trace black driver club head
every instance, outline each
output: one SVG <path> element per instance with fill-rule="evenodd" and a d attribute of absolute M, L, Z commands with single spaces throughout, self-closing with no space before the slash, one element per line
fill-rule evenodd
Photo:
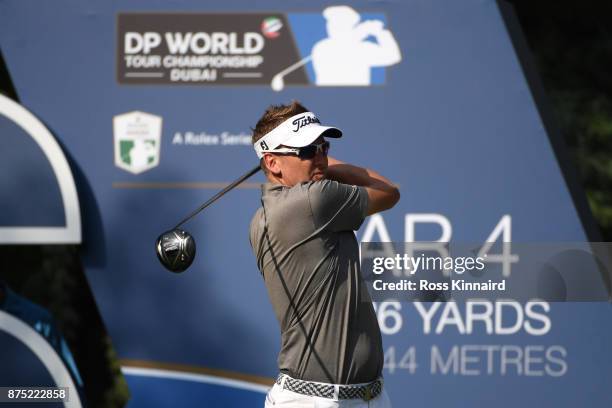
<path fill-rule="evenodd" d="M 163 233 L 157 238 L 156 245 L 156 251 L 158 258 L 165 268 L 172 272 L 177 273 L 185 271 L 192 263 L 196 254 L 196 248 L 195 241 L 189 233 L 180 229 L 174 229 Z"/>

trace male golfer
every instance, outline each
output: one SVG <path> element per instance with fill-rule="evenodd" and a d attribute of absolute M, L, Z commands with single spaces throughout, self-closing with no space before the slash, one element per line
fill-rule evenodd
<path fill-rule="evenodd" d="M 262 187 L 262 206 L 253 217 L 250 228 L 250 240 L 281 330 L 281 348 L 278 358 L 280 373 L 266 400 L 265 407 L 389 407 L 390 403 L 382 385 L 383 354 L 380 331 L 370 298 L 360 273 L 358 244 L 353 231 L 358 229 L 366 216 L 391 208 L 399 201 L 399 190 L 388 180 L 374 171 L 341 162 L 328 156 L 329 142 L 324 138 L 339 138 L 342 134 L 338 128 L 322 126 L 317 117 L 298 103 L 294 102 L 289 105 L 272 106 L 263 115 L 254 129 L 253 143 L 268 181 Z"/>

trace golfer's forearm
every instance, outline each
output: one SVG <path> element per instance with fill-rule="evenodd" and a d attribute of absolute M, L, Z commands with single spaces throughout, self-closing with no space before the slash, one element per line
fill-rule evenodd
<path fill-rule="evenodd" d="M 392 65 L 397 63 L 401 61 L 401 52 L 399 46 L 390 31 L 387 30 L 383 30 L 375 36 L 379 47 L 379 52 L 377 56 L 377 63 L 381 65 Z"/>
<path fill-rule="evenodd" d="M 393 184 L 387 179 L 373 170 L 349 164 L 330 157 L 328 157 L 328 178 L 347 184 L 362 186 L 372 186 L 374 187 L 380 184 L 381 189 L 387 186 L 393 186 Z"/>
<path fill-rule="evenodd" d="M 398 188 L 389 180 L 373 170 L 345 163 L 331 157 L 328 157 L 328 167 L 327 178 L 343 183 L 362 186 L 367 189 L 370 200 L 370 205 L 367 214 L 371 214 L 391 208 L 396 204 L 400 196 Z"/>

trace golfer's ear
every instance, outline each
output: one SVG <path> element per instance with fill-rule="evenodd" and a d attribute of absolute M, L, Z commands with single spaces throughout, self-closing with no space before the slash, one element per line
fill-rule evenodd
<path fill-rule="evenodd" d="M 275 176 L 279 176 L 281 172 L 280 165 L 280 161 L 278 157 L 274 155 L 270 154 L 265 154 L 263 157 L 264 163 L 270 173 L 271 173 Z"/>

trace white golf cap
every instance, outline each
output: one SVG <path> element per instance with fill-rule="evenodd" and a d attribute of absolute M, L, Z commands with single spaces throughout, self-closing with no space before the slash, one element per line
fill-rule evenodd
<path fill-rule="evenodd" d="M 254 144 L 254 148 L 260 160 L 266 152 L 272 152 L 281 145 L 292 147 L 303 147 L 311 144 L 320 136 L 335 138 L 340 138 L 343 134 L 338 128 L 334 127 L 322 126 L 319 120 L 313 112 L 305 112 L 293 116 L 283 122 L 256 142 Z"/>

